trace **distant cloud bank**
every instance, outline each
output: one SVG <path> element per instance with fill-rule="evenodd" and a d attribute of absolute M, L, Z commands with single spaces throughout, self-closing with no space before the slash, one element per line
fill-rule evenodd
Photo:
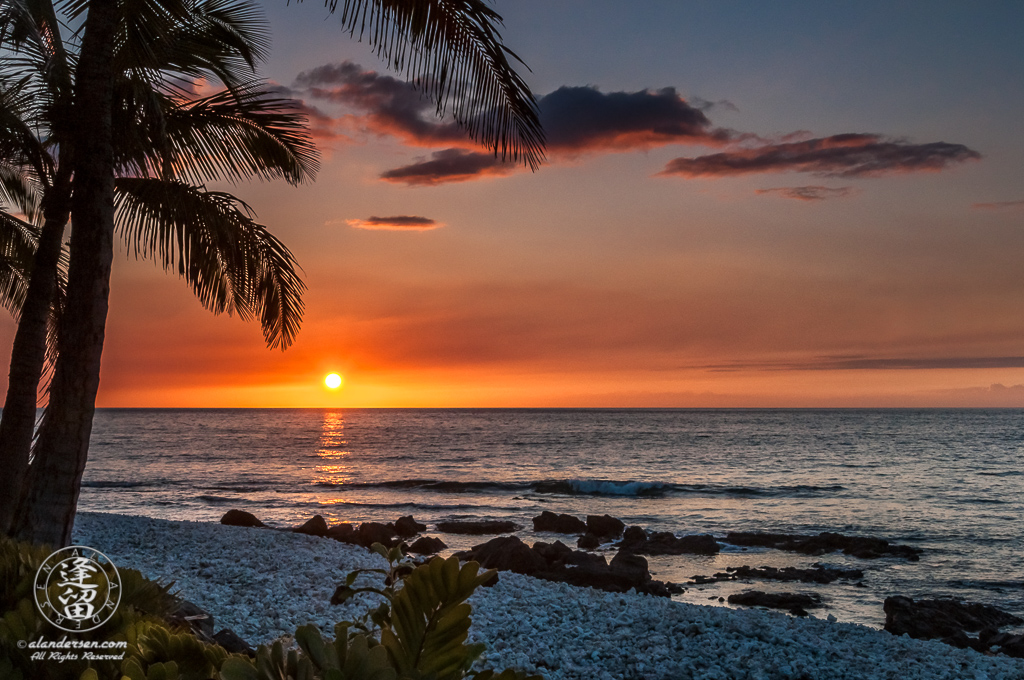
<path fill-rule="evenodd" d="M 368 230 L 420 231 L 436 229 L 445 225 L 432 219 L 420 216 L 400 216 L 382 217 L 372 216 L 365 219 L 348 219 L 344 222 L 354 228 Z"/>
<path fill-rule="evenodd" d="M 708 370 L 724 372 L 742 370 L 790 371 L 845 370 L 917 370 L 940 369 L 987 369 L 1024 368 L 1024 356 L 976 357 L 897 358 L 861 356 L 825 356 L 812 361 L 802 362 L 776 362 L 750 363 L 738 362 L 703 366 Z"/>
<path fill-rule="evenodd" d="M 856 190 L 852 187 L 841 187 L 833 188 L 816 185 L 812 186 L 785 187 L 758 189 L 754 193 L 761 195 L 771 194 L 806 202 L 811 202 L 844 197 L 854 194 Z"/>
<path fill-rule="evenodd" d="M 981 157 L 979 153 L 963 145 L 941 142 L 917 144 L 876 134 L 852 133 L 809 139 L 803 130 L 771 140 L 752 134 L 714 126 L 705 112 L 714 107 L 703 100 L 685 101 L 673 87 L 604 93 L 592 86 L 563 86 L 536 100 L 547 140 L 547 154 L 551 161 L 578 158 L 587 154 L 644 150 L 670 145 L 692 145 L 726 149 L 710 155 L 675 158 L 658 175 L 691 178 L 707 178 L 788 171 L 843 178 L 857 178 L 930 171 L 935 172 Z M 299 73 L 290 94 L 343 105 L 361 112 L 332 119 L 314 106 L 305 103 L 317 137 L 330 139 L 347 136 L 355 131 L 393 137 L 410 146 L 435 148 L 430 157 L 380 174 L 382 180 L 416 186 L 429 186 L 511 174 L 523 168 L 497 155 L 482 152 L 453 119 L 438 119 L 436 107 L 408 82 L 346 62 L 319 66 Z M 849 194 L 822 187 L 766 190 L 796 200 L 815 201 Z M 724 101 L 721 108 L 736 108 Z"/>
<path fill-rule="evenodd" d="M 852 178 L 925 171 L 940 171 L 952 165 L 981 158 L 980 154 L 963 145 L 940 142 L 917 144 L 888 139 L 876 134 L 842 134 L 823 138 L 761 146 L 690 158 L 677 158 L 667 164 L 661 175 L 677 175 L 689 178 L 734 176 L 744 174 L 789 171 L 805 172 L 830 177 Z"/>
<path fill-rule="evenodd" d="M 971 207 L 975 209 L 986 210 L 1009 210 L 1024 209 L 1024 200 L 1018 200 L 1014 201 L 1009 201 L 982 203 L 974 203 Z"/>

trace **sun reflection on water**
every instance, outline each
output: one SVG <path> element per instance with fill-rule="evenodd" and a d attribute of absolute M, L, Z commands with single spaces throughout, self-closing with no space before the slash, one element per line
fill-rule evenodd
<path fill-rule="evenodd" d="M 340 411 L 326 411 L 323 415 L 323 421 L 321 427 L 321 433 L 316 452 L 320 462 L 313 468 L 314 476 L 311 482 L 315 485 L 339 485 L 351 482 L 353 478 L 353 467 L 346 459 L 352 455 L 348 449 L 344 431 L 344 413 Z"/>

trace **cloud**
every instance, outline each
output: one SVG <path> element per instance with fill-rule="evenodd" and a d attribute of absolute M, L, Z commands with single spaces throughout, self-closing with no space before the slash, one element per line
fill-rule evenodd
<path fill-rule="evenodd" d="M 378 134 L 395 136 L 411 146 L 476 146 L 454 121 L 437 121 L 436 107 L 410 83 L 363 69 L 360 65 L 346 61 L 339 64 L 323 65 L 300 73 L 295 79 L 295 87 L 310 97 L 352 107 L 367 113 L 360 121 L 366 130 Z"/>
<path fill-rule="evenodd" d="M 517 169 L 517 165 L 491 153 L 472 152 L 457 148 L 451 148 L 433 153 L 430 160 L 419 162 L 384 172 L 379 177 L 387 181 L 416 186 L 431 186 L 445 183 L 466 181 L 486 176 L 497 176 L 509 174 Z"/>
<path fill-rule="evenodd" d="M 971 207 L 975 209 L 988 210 L 1011 210 L 1024 209 L 1024 200 L 1020 200 L 1016 201 L 1008 201 L 984 203 L 974 203 Z"/>
<path fill-rule="evenodd" d="M 541 120 L 547 136 L 549 153 L 576 154 L 591 151 L 619 151 L 645 149 L 672 144 L 700 144 L 706 146 L 719 146 L 742 137 L 733 131 L 712 126 L 704 111 L 689 104 L 672 87 L 655 90 L 603 93 L 594 87 L 572 87 L 564 86 L 538 99 Z"/>
<path fill-rule="evenodd" d="M 943 142 L 916 144 L 890 139 L 874 134 L 841 134 L 828 137 L 795 142 L 779 143 L 691 158 L 677 158 L 667 164 L 661 175 L 677 175 L 689 178 L 704 177 L 719 177 L 756 173 L 789 171 L 808 172 L 827 177 L 870 177 L 892 174 L 927 171 L 941 171 L 954 164 L 979 159 L 980 154 L 963 145 Z"/>
<path fill-rule="evenodd" d="M 808 140 L 809 132 L 799 131 L 769 141 L 757 135 L 714 126 L 706 113 L 713 108 L 736 109 L 727 100 L 714 105 L 698 98 L 687 102 L 673 87 L 604 93 L 592 86 L 563 86 L 536 99 L 546 137 L 548 157 L 555 161 L 587 154 L 644 150 L 674 144 L 716 147 L 758 144 L 752 148 L 735 148 L 717 154 L 671 160 L 660 174 L 688 177 L 717 177 L 759 172 L 798 171 L 833 177 L 858 177 L 940 170 L 981 156 L 964 145 L 941 142 L 917 144 L 873 134 L 843 134 Z M 384 172 L 380 179 L 414 185 L 431 185 L 509 174 L 518 167 L 482 152 L 452 118 L 437 119 L 438 109 L 410 83 L 366 69 L 352 61 L 319 66 L 299 73 L 293 87 L 301 96 L 343 105 L 362 113 L 334 119 L 335 127 L 355 127 L 372 134 L 392 136 L 411 146 L 440 148 L 430 159 Z M 332 130 L 318 109 L 311 107 L 318 134 L 325 135 Z M 793 194 L 786 197 L 808 200 L 820 199 Z"/>
<path fill-rule="evenodd" d="M 353 228 L 368 230 L 417 231 L 423 231 L 436 229 L 445 225 L 429 218 L 420 216 L 403 216 L 380 217 L 374 216 L 363 219 L 348 219 L 344 221 Z"/>
<path fill-rule="evenodd" d="M 839 198 L 851 195 L 856 192 L 853 187 L 843 187 L 833 188 L 822 186 L 800 186 L 796 187 L 786 187 L 758 189 L 754 192 L 759 195 L 776 194 L 786 198 L 808 202 L 824 200 L 832 198 Z"/>
<path fill-rule="evenodd" d="M 773 371 L 858 370 L 913 370 L 960 369 L 1024 368 L 1024 356 L 976 357 L 899 358 L 892 358 L 861 356 L 832 356 L 804 362 L 775 362 L 749 363 L 737 362 L 708 365 L 703 368 L 715 371 L 758 370 Z"/>

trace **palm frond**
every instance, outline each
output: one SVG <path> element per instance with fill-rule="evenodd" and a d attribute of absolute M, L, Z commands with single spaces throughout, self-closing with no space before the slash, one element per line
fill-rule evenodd
<path fill-rule="evenodd" d="M 34 182 L 30 176 L 21 169 L 10 165 L 0 160 L 0 203 L 16 209 L 26 216 L 27 220 L 32 223 L 37 223 L 41 216 L 40 210 L 41 198 L 40 187 Z"/>
<path fill-rule="evenodd" d="M 138 257 L 153 259 L 167 271 L 175 270 L 188 282 L 204 307 L 216 313 L 234 312 L 244 319 L 259 317 L 267 346 L 287 348 L 298 332 L 304 307 L 302 297 L 305 287 L 297 272 L 297 265 L 289 250 L 262 225 L 256 223 L 248 206 L 230 194 L 205 190 L 179 182 L 148 178 L 121 178 L 116 181 L 117 228 Z"/>
<path fill-rule="evenodd" d="M 131 162 L 138 166 L 160 167 L 162 171 L 154 173 L 194 183 L 217 180 L 240 181 L 255 177 L 267 180 L 282 178 L 294 185 L 313 179 L 319 167 L 319 155 L 309 133 L 305 117 L 294 100 L 277 97 L 264 82 L 251 81 L 231 90 L 227 90 L 202 98 L 183 102 L 164 110 L 166 137 L 160 145 L 139 145 Z"/>
<path fill-rule="evenodd" d="M 117 71 L 148 78 L 170 90 L 197 79 L 216 79 L 229 88 L 252 79 L 258 63 L 266 60 L 269 54 L 269 28 L 259 5 L 249 0 L 185 0 L 184 13 L 178 16 L 176 8 L 148 25 L 135 25 L 143 22 L 127 22 L 127 38 L 120 47 L 115 58 Z M 147 3 L 155 0 L 122 0 L 133 3 Z"/>
<path fill-rule="evenodd" d="M 365 36 L 378 55 L 434 101 L 440 116 L 450 103 L 452 115 L 473 139 L 492 149 L 504 159 L 520 160 L 535 170 L 544 158 L 544 136 L 534 98 L 525 82 L 509 63 L 509 57 L 525 66 L 517 56 L 502 44 L 497 28 L 502 18 L 481 0 L 344 0 L 341 4 L 341 20 L 345 30 L 361 39 Z M 339 0 L 324 0 L 332 13 L 338 9 Z"/>
<path fill-rule="evenodd" d="M 38 244 L 38 231 L 34 226 L 15 217 L 6 211 L 0 210 L 0 304 L 5 308 L 17 319 L 26 296 L 36 248 Z"/>
<path fill-rule="evenodd" d="M 39 113 L 35 108 L 33 100 L 33 89 L 28 87 L 27 78 L 23 77 L 15 81 L 0 81 L 0 158 L 9 167 L 30 175 L 29 181 L 44 185 L 48 183 L 54 172 L 53 162 L 43 143 L 38 137 L 34 128 L 41 124 L 37 122 Z"/>

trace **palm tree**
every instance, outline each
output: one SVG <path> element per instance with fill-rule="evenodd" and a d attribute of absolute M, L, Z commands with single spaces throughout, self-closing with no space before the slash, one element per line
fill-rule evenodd
<path fill-rule="evenodd" d="M 74 191 L 71 206 L 72 226 L 67 305 L 60 327 L 59 352 L 51 385 L 51 398 L 38 434 L 30 493 L 19 517 L 18 535 L 38 542 L 65 543 L 68 537 L 87 455 L 97 389 L 107 307 L 114 228 L 114 122 L 111 114 L 116 70 L 114 60 L 118 18 L 117 0 L 89 0 L 74 90 Z M 497 28 L 501 17 L 480 0 L 346 0 L 340 8 L 342 23 L 351 36 L 365 37 L 381 58 L 406 76 L 436 103 L 439 114 L 448 108 L 473 139 L 503 156 L 537 167 L 543 157 L 543 136 L 532 93 L 508 61 L 519 59 L 503 45 Z M 160 36 L 175 22 L 145 18 L 137 23 L 152 36 Z M 165 0 L 170 14 L 184 20 L 190 8 L 189 0 Z M 326 0 L 331 12 L 339 10 L 337 0 Z M 73 7 L 82 10 L 85 0 L 73 0 Z"/>
<path fill-rule="evenodd" d="M 297 184 L 315 173 L 317 155 L 293 102 L 274 97 L 263 83 L 240 79 L 241 66 L 251 66 L 264 39 L 251 3 L 200 2 L 196 7 L 191 22 L 180 26 L 166 46 L 149 42 L 142 50 L 130 34 L 114 57 L 120 73 L 114 88 L 115 118 L 128 134 L 119 135 L 115 146 L 117 223 L 120 233 L 133 245 L 137 256 L 154 257 L 168 270 L 176 267 L 208 309 L 260 317 L 268 345 L 286 347 L 293 339 L 301 319 L 303 287 L 290 252 L 256 221 L 249 207 L 229 194 L 208 191 L 188 183 L 212 179 L 283 178 Z M 0 115 L 11 120 L 0 141 L 0 191 L 9 185 L 8 202 L 34 213 L 31 198 L 42 195 L 42 204 L 69 203 L 68 187 L 51 180 L 67 172 L 70 145 L 60 131 L 69 127 L 65 109 L 58 105 L 60 87 L 52 82 L 54 51 L 46 13 L 33 15 L 24 4 L 6 3 L 5 25 L 19 27 L 10 41 L 21 55 L 17 80 L 19 92 L 36 80 L 30 99 L 37 107 L 15 106 L 27 100 L 0 95 Z M 46 349 L 46 318 L 60 286 L 31 296 L 38 280 L 59 280 L 60 268 L 44 262 L 39 230 L 7 213 L 0 213 L 0 253 L 12 253 L 0 263 L 0 297 L 9 307 L 22 308 L 12 359 L 12 377 L 0 430 L 0 461 L 6 473 L 0 480 L 0 522 L 10 523 L 28 465 L 38 386 Z M 195 97 L 182 90 L 183 78 L 206 75 L 215 74 L 231 89 L 208 97 Z M 42 233 L 55 233 L 57 255 L 68 214 L 48 215 Z M 10 131 L 44 130 L 44 139 L 26 133 L 17 139 Z M 54 147 L 60 148 L 60 164 L 47 153 Z M 24 161 L 32 153 L 46 161 L 33 164 Z M 29 309 L 46 311 L 33 320 Z M 25 259 L 35 245 L 35 261 Z M 174 71 L 159 66 L 173 63 Z"/>

